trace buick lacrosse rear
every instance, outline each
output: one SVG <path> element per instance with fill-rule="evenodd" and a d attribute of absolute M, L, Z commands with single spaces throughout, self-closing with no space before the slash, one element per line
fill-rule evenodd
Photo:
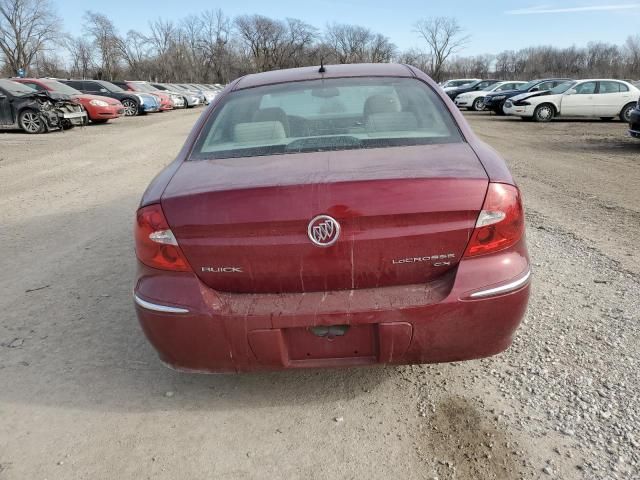
<path fill-rule="evenodd" d="M 381 64 L 332 66 L 277 71 L 246 76 L 230 84 L 199 119 L 177 159 L 155 178 L 144 194 L 134 227 L 139 268 L 133 296 L 142 328 L 164 363 L 179 370 L 205 372 L 240 372 L 269 369 L 447 362 L 491 356 L 508 348 L 527 307 L 530 271 L 524 235 L 524 217 L 520 194 L 501 157 L 475 136 L 455 106 L 425 74 L 410 66 Z"/>

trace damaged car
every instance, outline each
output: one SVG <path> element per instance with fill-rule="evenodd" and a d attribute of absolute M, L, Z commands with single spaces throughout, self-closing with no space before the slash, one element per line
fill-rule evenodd
<path fill-rule="evenodd" d="M 179 156 L 149 184 L 135 215 L 134 232 L 138 272 L 132 298 L 143 330 L 165 364 L 180 371 L 210 373 L 385 364 L 397 365 L 461 361 L 494 355 L 508 348 L 527 308 L 531 275 L 525 239 L 525 220 L 520 192 L 503 159 L 476 136 L 460 112 L 433 81 L 415 67 L 393 64 L 350 64 L 300 68 L 247 75 L 234 81 L 197 121 Z"/>
<path fill-rule="evenodd" d="M 85 125 L 87 121 L 87 114 L 83 107 L 70 100 L 59 97 L 54 97 L 46 91 L 39 92 L 27 86 L 5 79 L 0 79 L 0 129 L 4 130 L 19 129 L 31 134 L 41 133 L 77 125 Z"/>
<path fill-rule="evenodd" d="M 85 94 L 73 88 L 54 79 L 48 78 L 14 78 L 13 81 L 20 83 L 39 91 L 45 90 L 51 94 L 64 96 L 68 96 L 74 102 L 83 106 L 87 112 L 88 118 L 93 124 L 101 124 L 124 115 L 124 106 L 117 100 L 109 97 L 87 94 Z"/>

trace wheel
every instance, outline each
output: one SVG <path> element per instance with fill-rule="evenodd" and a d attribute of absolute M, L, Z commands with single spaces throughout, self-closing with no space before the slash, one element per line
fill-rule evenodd
<path fill-rule="evenodd" d="M 125 99 L 121 102 L 124 108 L 124 112 L 125 116 L 136 116 L 138 113 L 138 104 L 132 99 Z"/>
<path fill-rule="evenodd" d="M 622 110 L 619 116 L 620 120 L 626 123 L 630 123 L 630 119 L 632 110 L 634 110 L 636 104 L 634 103 L 628 103 Z"/>
<path fill-rule="evenodd" d="M 549 104 L 542 104 L 537 107 L 534 112 L 533 119 L 537 122 L 549 122 L 554 118 L 555 114 L 555 110 L 553 106 Z"/>
<path fill-rule="evenodd" d="M 496 114 L 504 116 L 506 113 L 504 110 L 506 101 L 502 101 L 504 102 L 501 102 L 496 111 Z"/>
<path fill-rule="evenodd" d="M 475 111 L 482 111 L 485 109 L 484 104 L 484 97 L 480 97 L 473 101 L 472 109 Z"/>
<path fill-rule="evenodd" d="M 19 125 L 21 129 L 27 133 L 32 134 L 37 134 L 45 132 L 45 126 L 44 122 L 39 113 L 33 110 L 28 109 L 22 111 L 19 115 Z"/>

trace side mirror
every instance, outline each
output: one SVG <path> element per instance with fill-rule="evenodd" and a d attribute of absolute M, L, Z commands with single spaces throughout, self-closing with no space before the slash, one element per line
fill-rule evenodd
<path fill-rule="evenodd" d="M 536 86 L 536 87 L 531 88 L 530 91 L 531 92 L 536 92 L 540 91 L 540 88 Z"/>
<path fill-rule="evenodd" d="M 577 94 L 577 90 L 572 88 L 573 89 L 570 89 L 564 94 L 569 95 L 573 95 Z"/>

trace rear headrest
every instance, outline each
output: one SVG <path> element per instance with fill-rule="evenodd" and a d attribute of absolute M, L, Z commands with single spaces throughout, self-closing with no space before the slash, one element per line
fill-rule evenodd
<path fill-rule="evenodd" d="M 369 115 L 382 113 L 401 112 L 401 106 L 397 98 L 385 95 L 375 95 L 370 97 L 365 101 L 364 108 L 364 116 L 366 119 Z"/>
<path fill-rule="evenodd" d="M 255 122 L 280 121 L 282 125 L 287 136 L 289 135 L 289 120 L 287 115 L 283 109 L 279 107 L 271 107 L 267 108 L 263 108 L 256 111 L 254 115 L 252 120 Z"/>
<path fill-rule="evenodd" d="M 388 113 L 383 113 L 373 114 L 368 117 L 366 123 L 367 132 L 372 133 L 382 132 L 403 131 L 414 131 L 418 129 L 418 122 L 416 116 L 410 112 L 392 112 Z"/>
<path fill-rule="evenodd" d="M 286 136 L 282 123 L 278 121 L 268 121 L 262 122 L 239 123 L 234 126 L 234 141 L 237 143 L 275 143 L 287 137 Z"/>

